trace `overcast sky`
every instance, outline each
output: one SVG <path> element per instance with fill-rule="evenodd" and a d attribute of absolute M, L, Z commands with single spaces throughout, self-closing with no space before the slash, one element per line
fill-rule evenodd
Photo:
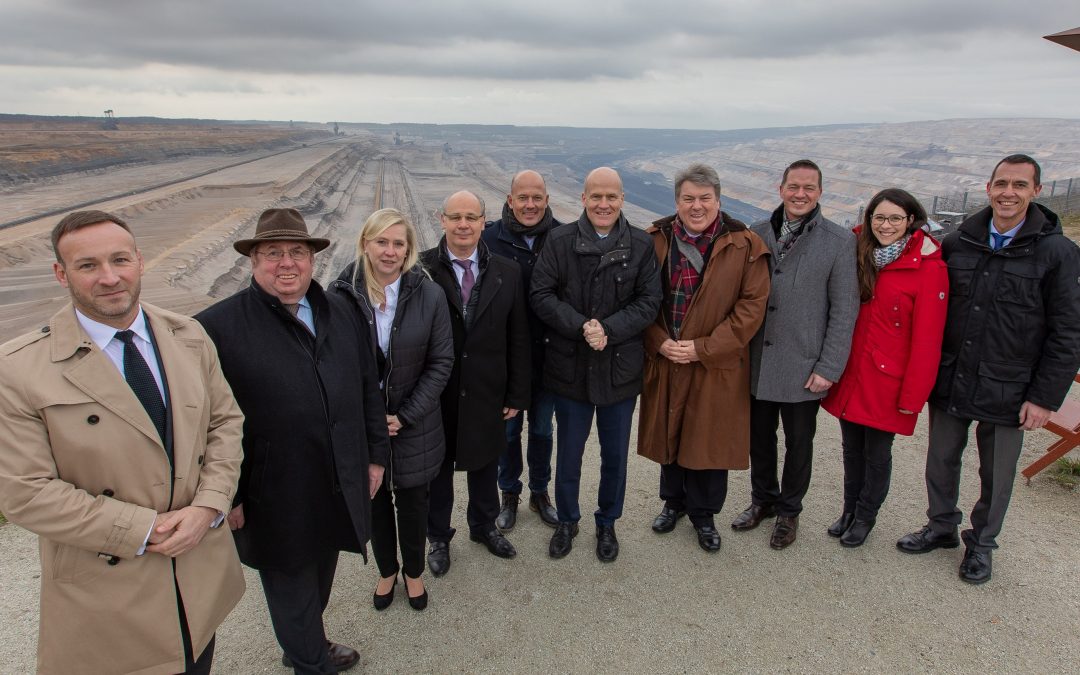
<path fill-rule="evenodd" d="M 950 0 L 684 1 L 546 0 L 537 2 L 424 0 L 218 0 L 0 0 L 0 112 L 65 115 L 99 115 L 108 107 L 118 115 L 283 120 L 460 123 L 716 129 L 996 116 L 1080 117 L 1080 53 L 1043 40 L 1040 36 L 1080 26 L 1077 0 Z"/>

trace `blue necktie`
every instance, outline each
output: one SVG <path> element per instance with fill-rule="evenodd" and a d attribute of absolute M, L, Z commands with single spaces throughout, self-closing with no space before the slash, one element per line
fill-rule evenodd
<path fill-rule="evenodd" d="M 123 363 L 125 379 L 145 409 L 158 432 L 163 444 L 165 444 L 166 424 L 166 408 L 155 379 L 148 365 L 140 352 L 133 342 L 134 332 L 130 330 L 116 332 L 115 338 L 124 343 Z"/>
<path fill-rule="evenodd" d="M 991 232 L 992 244 L 993 250 L 996 251 L 1006 246 L 1009 241 L 1012 237 L 1008 235 L 999 234 L 995 232 Z"/>

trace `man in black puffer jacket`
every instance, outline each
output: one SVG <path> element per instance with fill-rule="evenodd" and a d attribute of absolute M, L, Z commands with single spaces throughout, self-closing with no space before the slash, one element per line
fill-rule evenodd
<path fill-rule="evenodd" d="M 552 230 L 563 225 L 552 216 L 545 182 L 540 173 L 525 169 L 514 176 L 500 220 L 489 222 L 481 237 L 492 253 L 512 260 L 518 264 L 524 288 L 529 288 L 533 267 Z M 527 460 L 531 510 L 537 512 L 544 523 L 552 527 L 557 526 L 558 518 L 547 491 L 551 476 L 554 399 L 542 382 L 545 326 L 531 309 L 527 307 L 532 348 L 532 390 L 528 412 Z M 502 496 L 502 507 L 496 524 L 501 531 L 509 531 L 515 526 L 518 502 L 522 491 L 522 432 L 526 411 L 522 411 L 506 422 L 506 448 L 499 460 L 498 481 Z"/>
<path fill-rule="evenodd" d="M 584 210 L 578 221 L 552 232 L 533 272 L 529 299 L 535 314 L 546 324 L 544 384 L 555 396 L 558 442 L 555 489 L 559 523 L 549 545 L 549 555 L 560 559 L 570 552 L 580 517 L 578 499 L 582 456 L 595 412 L 601 451 L 601 475 L 595 519 L 597 527 L 597 557 L 604 562 L 615 561 L 619 550 L 613 524 L 622 514 L 631 423 L 637 395 L 641 390 L 644 361 L 643 330 L 654 321 L 661 302 L 661 285 L 651 237 L 630 225 L 621 212 L 624 193 L 618 172 L 603 166 L 587 175 L 582 198 Z"/>
<path fill-rule="evenodd" d="M 1025 430 L 1040 429 L 1063 400 L 1080 365 L 1080 249 L 1063 234 L 1057 215 L 1032 201 L 1041 192 L 1039 164 L 1026 155 L 1010 155 L 997 164 L 986 189 L 991 205 L 968 218 L 943 241 L 943 257 L 949 269 L 949 305 L 937 382 L 929 403 L 930 432 L 926 471 L 929 524 L 896 542 L 901 551 L 916 553 L 958 546 L 957 528 L 963 517 L 957 506 L 962 456 L 971 423 L 975 421 L 982 490 L 970 517 L 971 528 L 960 533 L 967 550 L 958 573 L 965 582 L 979 584 L 991 579 L 991 555 L 1009 502 Z"/>

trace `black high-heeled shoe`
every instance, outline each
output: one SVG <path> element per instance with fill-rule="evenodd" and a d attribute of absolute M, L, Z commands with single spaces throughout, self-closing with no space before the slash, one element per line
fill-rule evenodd
<path fill-rule="evenodd" d="M 426 587 L 421 595 L 417 596 L 409 596 L 407 580 L 405 582 L 405 587 L 410 607 L 415 610 L 421 611 L 425 609 L 428 603 L 428 593 Z"/>
<path fill-rule="evenodd" d="M 398 576 L 395 575 L 393 584 L 389 592 L 381 596 L 377 591 L 373 594 L 373 605 L 375 609 L 381 611 L 389 607 L 393 602 Z"/>

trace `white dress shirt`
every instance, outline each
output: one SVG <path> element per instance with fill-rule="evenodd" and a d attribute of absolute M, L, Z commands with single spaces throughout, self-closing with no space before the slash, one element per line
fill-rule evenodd
<path fill-rule="evenodd" d="M 399 296 L 401 279 L 400 274 L 397 279 L 389 285 L 384 287 L 385 302 L 382 310 L 377 304 L 374 308 L 377 330 L 378 344 L 384 355 L 389 356 L 390 336 Z"/>

